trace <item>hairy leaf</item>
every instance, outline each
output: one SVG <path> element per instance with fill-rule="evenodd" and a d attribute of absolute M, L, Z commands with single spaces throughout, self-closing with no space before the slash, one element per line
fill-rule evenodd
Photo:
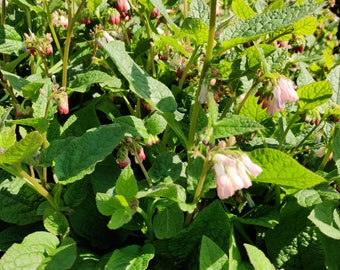
<path fill-rule="evenodd" d="M 228 257 L 220 247 L 216 244 L 208 237 L 204 235 L 203 235 L 201 243 L 200 256 L 200 269 L 213 269 L 217 270 L 224 269 L 228 269 L 227 265 L 228 259 Z"/>

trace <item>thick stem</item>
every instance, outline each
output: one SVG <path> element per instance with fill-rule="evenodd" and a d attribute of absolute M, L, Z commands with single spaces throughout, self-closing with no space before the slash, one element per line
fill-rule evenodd
<path fill-rule="evenodd" d="M 190 125 L 188 143 L 188 150 L 192 149 L 194 142 L 199 112 L 200 106 L 201 105 L 198 99 L 201 90 L 201 86 L 205 78 L 207 72 L 209 68 L 209 65 L 213 55 L 214 41 L 215 32 L 216 24 L 216 8 L 217 0 L 211 0 L 210 5 L 210 16 L 209 31 L 208 44 L 207 44 L 205 60 L 203 66 L 197 91 L 194 105 Z"/>
<path fill-rule="evenodd" d="M 28 184 L 29 184 L 41 195 L 48 201 L 55 210 L 59 211 L 59 209 L 54 200 L 54 199 L 50 193 L 37 182 L 35 178 L 26 173 L 26 172 L 22 170 L 21 169 L 20 174 Z"/>

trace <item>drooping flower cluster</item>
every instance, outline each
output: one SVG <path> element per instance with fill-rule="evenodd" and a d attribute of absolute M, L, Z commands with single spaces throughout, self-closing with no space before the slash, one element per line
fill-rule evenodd
<path fill-rule="evenodd" d="M 262 172 L 262 168 L 257 165 L 251 161 L 249 157 L 245 154 L 225 154 L 217 153 L 213 155 L 214 169 L 216 174 L 217 192 L 219 199 L 226 199 L 234 195 L 236 191 L 246 188 L 250 187 L 252 183 L 249 175 L 256 177 Z"/>
<path fill-rule="evenodd" d="M 287 101 L 294 102 L 298 101 L 298 96 L 295 90 L 293 82 L 285 76 L 281 76 L 276 80 L 274 80 L 274 85 L 273 89 L 271 93 L 265 93 L 257 92 L 256 96 L 259 96 L 258 104 L 262 103 L 262 109 L 266 108 L 268 114 L 273 114 L 277 111 L 282 111 L 285 107 L 285 102 Z"/>
<path fill-rule="evenodd" d="M 46 33 L 45 37 L 43 38 L 37 38 L 33 32 L 30 32 L 30 34 L 24 33 L 26 48 L 30 55 L 35 56 L 37 51 L 41 57 L 45 58 L 46 55 L 51 54 L 53 53 L 53 49 L 52 45 L 53 39 L 51 35 L 51 33 Z"/>
<path fill-rule="evenodd" d="M 135 159 L 136 164 L 141 163 L 145 160 L 146 160 L 146 156 L 144 150 L 144 148 L 138 143 L 129 138 L 126 139 L 121 141 L 120 146 L 118 149 L 117 154 L 117 160 L 116 158 L 117 163 L 120 168 L 124 168 L 129 165 L 131 164 L 131 160 L 129 156 L 130 153 Z"/>

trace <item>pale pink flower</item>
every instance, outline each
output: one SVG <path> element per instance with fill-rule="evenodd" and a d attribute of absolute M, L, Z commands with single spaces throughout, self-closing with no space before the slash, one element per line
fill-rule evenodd
<path fill-rule="evenodd" d="M 214 169 L 216 174 L 217 192 L 219 198 L 224 199 L 228 198 L 234 195 L 236 191 L 241 189 L 250 187 L 252 183 L 249 175 L 256 177 L 263 171 L 258 165 L 254 164 L 246 154 L 236 155 L 226 155 L 218 153 L 213 156 L 214 165 Z"/>
<path fill-rule="evenodd" d="M 57 108 L 60 114 L 68 114 L 69 112 L 68 96 L 66 92 L 62 91 L 61 92 L 57 94 L 58 101 Z"/>
<path fill-rule="evenodd" d="M 130 10 L 130 5 L 128 1 L 126 0 L 118 0 L 117 3 L 117 7 L 116 5 L 117 10 L 121 11 L 125 11 L 125 12 L 129 10 Z"/>
<path fill-rule="evenodd" d="M 267 112 L 270 114 L 274 114 L 277 111 L 282 111 L 285 107 L 285 102 L 287 101 L 294 102 L 298 101 L 298 96 L 296 92 L 292 81 L 289 79 L 283 76 L 281 76 L 278 80 L 274 86 L 273 93 L 273 95 L 269 98 L 264 98 L 263 101 L 263 108 L 267 108 Z"/>
<path fill-rule="evenodd" d="M 103 35 L 104 39 L 106 42 L 107 43 L 112 42 L 110 41 L 114 41 L 114 39 L 107 31 L 103 31 Z"/>

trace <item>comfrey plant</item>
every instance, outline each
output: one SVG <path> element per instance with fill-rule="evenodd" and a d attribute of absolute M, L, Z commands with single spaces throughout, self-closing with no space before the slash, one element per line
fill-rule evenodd
<path fill-rule="evenodd" d="M 37 1 L 3 0 L 1 8 L 0 43 L 0 233 L 1 269 L 262 269 L 337 269 L 339 264 L 340 236 L 339 207 L 340 191 L 340 84 L 339 45 L 337 37 L 339 11 L 334 2 L 311 1 L 183 0 L 172 1 L 100 0 Z"/>

